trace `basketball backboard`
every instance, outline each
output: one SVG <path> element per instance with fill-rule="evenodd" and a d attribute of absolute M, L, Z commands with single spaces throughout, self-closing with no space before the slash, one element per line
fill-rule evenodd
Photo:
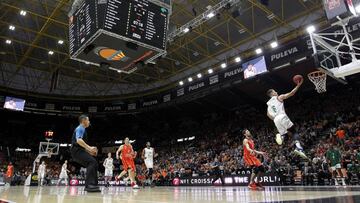
<path fill-rule="evenodd" d="M 39 155 L 46 155 L 44 156 L 53 155 L 58 155 L 59 151 L 59 143 L 44 142 L 40 142 L 39 147 Z"/>
<path fill-rule="evenodd" d="M 354 20 L 354 17 L 349 17 L 345 19 L 342 19 L 338 17 L 338 21 L 332 25 L 331 31 L 318 33 L 309 31 L 309 33 L 315 59 L 319 65 L 319 69 L 321 69 L 329 76 L 333 78 L 342 83 L 346 83 L 345 77 L 350 75 L 355 74 L 360 72 L 360 37 L 354 34 L 358 32 L 349 33 L 349 29 L 348 24 L 350 20 Z M 355 19 L 356 21 L 359 19 Z"/>

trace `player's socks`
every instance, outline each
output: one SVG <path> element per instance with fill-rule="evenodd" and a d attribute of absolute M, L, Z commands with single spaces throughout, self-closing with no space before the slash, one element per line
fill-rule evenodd
<path fill-rule="evenodd" d="M 296 148 L 301 151 L 303 151 L 303 149 L 299 141 L 296 140 L 295 143 Z"/>
<path fill-rule="evenodd" d="M 335 179 L 335 186 L 338 186 L 339 185 L 337 179 L 335 177 L 334 181 Z"/>
<path fill-rule="evenodd" d="M 342 185 L 345 186 L 346 186 L 345 179 L 345 178 L 340 179 L 342 180 Z"/>

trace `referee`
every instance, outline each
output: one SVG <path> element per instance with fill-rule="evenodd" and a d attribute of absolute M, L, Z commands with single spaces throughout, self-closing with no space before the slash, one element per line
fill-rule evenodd
<path fill-rule="evenodd" d="M 98 185 L 97 187 L 98 179 L 97 175 L 98 167 L 98 161 L 94 158 L 97 154 L 97 148 L 93 146 L 89 146 L 86 142 L 87 142 L 87 137 L 86 128 L 89 127 L 90 123 L 88 116 L 84 115 L 80 115 L 78 120 L 80 124 L 75 130 L 72 137 L 72 144 L 71 153 L 73 160 L 86 168 L 85 191 L 92 192 L 100 192 Z"/>

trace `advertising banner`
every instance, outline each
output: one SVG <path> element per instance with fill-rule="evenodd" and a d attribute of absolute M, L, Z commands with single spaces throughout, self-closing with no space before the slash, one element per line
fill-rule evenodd
<path fill-rule="evenodd" d="M 251 174 L 245 173 L 245 174 L 226 176 L 222 178 L 213 176 L 201 177 L 178 178 L 174 178 L 172 182 L 174 186 L 214 186 L 218 185 L 233 186 L 247 186 L 249 183 Z M 280 185 L 280 177 L 275 174 L 271 173 L 267 173 L 260 177 L 260 178 L 259 182 L 263 184 L 265 186 L 276 186 Z"/>

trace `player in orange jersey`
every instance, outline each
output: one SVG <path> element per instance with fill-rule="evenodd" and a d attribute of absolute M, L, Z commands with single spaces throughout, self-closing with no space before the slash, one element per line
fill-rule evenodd
<path fill-rule="evenodd" d="M 242 132 L 245 137 L 243 141 L 244 154 L 243 159 L 244 157 L 244 161 L 247 166 L 252 168 L 252 172 L 249 185 L 247 186 L 251 189 L 254 190 L 258 188 L 263 190 L 263 186 L 258 182 L 260 177 L 265 171 L 265 169 L 261 162 L 257 157 L 257 155 L 265 155 L 265 152 L 263 152 L 255 150 L 255 145 L 250 132 L 248 129 L 246 129 L 242 131 Z"/>
<path fill-rule="evenodd" d="M 135 159 L 137 153 L 133 150 L 132 146 L 129 141 L 129 138 L 125 138 L 124 142 L 125 144 L 120 146 L 116 153 L 116 158 L 118 159 L 120 158 L 122 162 L 123 166 L 123 170 L 116 178 L 116 180 L 118 180 L 128 172 L 129 173 L 129 177 L 131 181 L 131 186 L 135 189 L 139 189 L 139 187 L 136 183 L 135 178 L 136 166 L 135 168 L 134 157 Z"/>

